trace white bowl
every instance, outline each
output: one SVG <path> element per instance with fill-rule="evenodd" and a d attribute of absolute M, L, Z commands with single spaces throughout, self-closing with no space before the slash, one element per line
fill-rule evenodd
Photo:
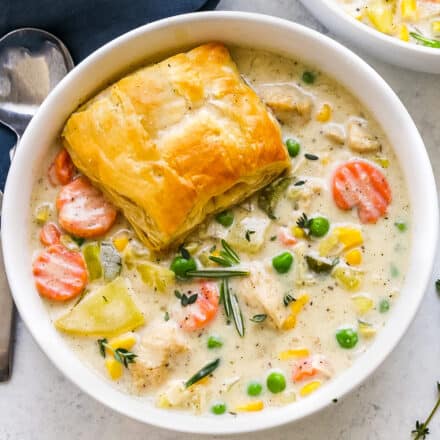
<path fill-rule="evenodd" d="M 7 274 L 15 301 L 22 318 L 41 348 L 58 368 L 85 392 L 116 411 L 143 422 L 179 431 L 217 434 L 234 433 L 264 429 L 300 419 L 321 409 L 357 386 L 373 372 L 397 344 L 413 318 L 422 299 L 431 271 L 436 243 L 438 223 L 437 195 L 431 168 L 423 142 L 411 118 L 398 98 L 377 73 L 358 57 L 338 43 L 308 28 L 280 19 L 257 14 L 230 12 L 215 12 L 184 15 L 156 22 L 132 31 L 107 44 L 78 65 L 52 92 L 31 122 L 23 137 L 9 172 L 3 203 L 2 227 L 3 245 Z M 66 345 L 51 323 L 33 282 L 31 270 L 31 252 L 29 246 L 30 198 L 35 176 L 40 172 L 39 165 L 47 150 L 57 137 L 67 117 L 88 96 L 132 66 L 159 54 L 175 52 L 183 47 L 188 47 L 212 40 L 270 50 L 299 59 L 328 73 L 354 94 L 382 125 L 385 132 L 396 151 L 408 186 L 411 205 L 413 240 L 409 268 L 400 298 L 389 317 L 389 321 L 369 350 L 358 359 L 352 367 L 306 399 L 285 407 L 269 409 L 257 414 L 245 414 L 235 417 L 197 416 L 183 412 L 168 412 L 118 391 L 81 362 Z"/>
<path fill-rule="evenodd" d="M 418 71 L 430 73 L 440 73 L 440 49 L 426 47 L 405 42 L 391 36 L 382 33 L 369 26 L 362 23 L 351 16 L 335 3 L 329 0 L 300 0 L 303 4 L 315 17 L 333 32 L 342 38 L 353 43 L 374 56 L 376 56 L 384 61 L 403 67 Z"/>

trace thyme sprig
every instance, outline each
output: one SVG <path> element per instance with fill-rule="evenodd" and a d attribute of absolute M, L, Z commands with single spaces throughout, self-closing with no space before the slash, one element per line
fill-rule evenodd
<path fill-rule="evenodd" d="M 114 359 L 123 365 L 127 368 L 129 363 L 135 363 L 135 359 L 137 355 L 131 352 L 126 349 L 121 347 L 114 349 L 108 344 L 108 340 L 106 338 L 102 338 L 97 341 L 99 349 L 100 354 L 104 359 L 106 356 L 106 350 L 110 351 L 113 355 Z"/>
<path fill-rule="evenodd" d="M 179 292 L 181 291 L 175 290 L 174 293 L 177 299 L 178 298 L 180 300 L 182 307 L 185 307 L 192 304 L 196 302 L 198 295 L 197 293 L 191 295 L 187 295 L 184 293 Z"/>
<path fill-rule="evenodd" d="M 307 215 L 303 212 L 302 214 L 296 222 L 297 226 L 304 230 L 307 230 L 306 232 L 308 233 L 308 230 L 310 228 L 311 223 L 311 219 L 309 219 Z"/>
<path fill-rule="evenodd" d="M 430 433 L 428 426 L 431 420 L 436 412 L 440 406 L 440 383 L 437 381 L 437 386 L 438 398 L 436 403 L 425 422 L 421 423 L 418 419 L 416 422 L 415 429 L 410 432 L 414 435 L 414 440 L 420 440 L 418 439 L 424 440 Z"/>

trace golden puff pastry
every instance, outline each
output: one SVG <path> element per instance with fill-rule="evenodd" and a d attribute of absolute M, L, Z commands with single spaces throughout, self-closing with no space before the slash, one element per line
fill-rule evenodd
<path fill-rule="evenodd" d="M 64 128 L 62 135 L 65 145 L 78 169 L 90 178 L 125 215 L 143 242 L 153 250 L 161 250 L 179 242 L 208 215 L 222 210 L 242 200 L 267 184 L 289 167 L 290 161 L 282 140 L 279 126 L 256 94 L 242 79 L 226 47 L 217 43 L 210 43 L 171 57 L 159 63 L 138 70 L 110 86 L 71 115 Z"/>

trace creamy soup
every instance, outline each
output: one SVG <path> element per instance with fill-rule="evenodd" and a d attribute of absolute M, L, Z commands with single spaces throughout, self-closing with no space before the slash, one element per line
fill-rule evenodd
<path fill-rule="evenodd" d="M 380 126 L 351 94 L 324 74 L 299 62 L 269 53 L 241 48 L 231 48 L 232 56 L 246 81 L 261 97 L 280 122 L 284 139 L 292 161 L 292 170 L 242 203 L 205 221 L 185 241 L 184 245 L 167 253 L 154 254 L 141 244 L 127 222 L 120 214 L 111 229 L 99 239 L 80 239 L 68 235 L 57 226 L 58 218 L 55 200 L 62 186 L 49 183 L 54 170 L 49 166 L 62 147 L 54 145 L 35 185 L 32 201 L 31 245 L 36 259 L 45 251 L 42 242 L 51 245 L 53 237 L 71 252 L 78 254 L 87 263 L 88 281 L 85 290 L 70 301 L 45 300 L 50 318 L 64 336 L 65 341 L 83 362 L 120 390 L 140 397 L 162 408 L 175 408 L 216 415 L 258 411 L 304 399 L 347 369 L 364 353 L 381 331 L 398 298 L 406 269 L 410 242 L 409 208 L 406 187 L 398 162 Z M 222 279 L 175 278 L 187 276 L 188 269 L 225 271 Z M 121 319 L 125 323 L 122 333 L 105 337 Z M 109 318 L 101 311 L 102 307 L 113 307 Z M 228 277 L 229 271 L 238 271 L 240 276 Z"/>
<path fill-rule="evenodd" d="M 434 48 L 440 48 L 440 2 L 437 0 L 329 0 L 336 3 L 350 15 L 363 23 L 376 29 L 381 32 L 395 37 L 403 41 Z"/>

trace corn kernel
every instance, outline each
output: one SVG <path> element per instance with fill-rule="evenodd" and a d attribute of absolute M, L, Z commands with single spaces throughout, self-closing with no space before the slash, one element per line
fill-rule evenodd
<path fill-rule="evenodd" d="M 363 243 L 363 238 L 362 233 L 359 229 L 348 227 L 337 227 L 334 231 L 338 238 L 339 242 L 344 245 L 344 250 L 348 250 L 350 248 L 362 245 Z"/>
<path fill-rule="evenodd" d="M 236 408 L 237 411 L 260 411 L 264 408 L 264 404 L 263 401 L 259 400 L 258 401 L 254 401 L 241 405 L 237 407 Z"/>
<path fill-rule="evenodd" d="M 347 251 L 344 256 L 345 259 L 348 265 L 355 266 L 361 264 L 362 260 L 362 255 L 360 250 L 358 249 L 354 249 Z"/>
<path fill-rule="evenodd" d="M 383 33 L 390 34 L 393 32 L 394 26 L 393 22 L 394 14 L 392 5 L 382 0 L 378 0 L 369 4 L 367 11 L 367 15 L 370 21 L 374 27 L 378 30 Z"/>
<path fill-rule="evenodd" d="M 310 394 L 315 391 L 321 386 L 321 382 L 319 381 L 313 381 L 308 383 L 301 388 L 299 392 L 302 397 L 304 397 Z"/>
<path fill-rule="evenodd" d="M 370 338 L 375 336 L 377 331 L 371 324 L 360 322 L 358 328 L 359 333 L 365 338 Z"/>
<path fill-rule="evenodd" d="M 331 106 L 327 103 L 324 103 L 321 107 L 319 111 L 316 116 L 316 120 L 319 122 L 325 122 L 329 121 L 332 115 L 332 110 Z"/>
<path fill-rule="evenodd" d="M 134 346 L 137 341 L 136 337 L 131 333 L 128 333 L 114 338 L 109 341 L 108 345 L 114 350 L 118 348 L 122 348 L 128 350 L 129 350 Z"/>
<path fill-rule="evenodd" d="M 291 314 L 296 317 L 302 310 L 309 300 L 309 296 L 307 294 L 303 294 L 305 295 L 302 295 L 295 301 L 290 304 Z"/>
<path fill-rule="evenodd" d="M 294 358 L 301 358 L 306 357 L 310 355 L 310 351 L 306 348 L 299 348 L 297 349 L 292 349 L 284 351 L 279 354 L 279 359 L 282 360 L 288 360 Z"/>
<path fill-rule="evenodd" d="M 297 226 L 295 226 L 292 228 L 292 232 L 295 238 L 305 238 L 306 235 L 304 230 L 301 228 Z"/>
<path fill-rule="evenodd" d="M 295 327 L 296 323 L 296 317 L 292 315 L 289 315 L 284 322 L 282 326 L 284 330 L 289 330 Z"/>
<path fill-rule="evenodd" d="M 129 239 L 128 234 L 124 233 L 120 233 L 122 234 L 119 234 L 112 239 L 114 247 L 120 252 L 122 252 L 126 247 L 129 241 Z"/>
<path fill-rule="evenodd" d="M 105 364 L 107 371 L 109 375 L 112 380 L 116 380 L 120 378 L 121 377 L 123 372 L 123 368 L 122 364 L 114 359 L 114 357 L 107 357 L 105 360 Z"/>
<path fill-rule="evenodd" d="M 401 13 L 402 19 L 407 20 L 415 21 L 418 19 L 418 15 L 417 0 L 402 0 L 401 3 Z"/>
<path fill-rule="evenodd" d="M 399 26 L 398 37 L 403 41 L 408 42 L 410 38 L 408 27 L 404 24 L 403 24 Z"/>
<path fill-rule="evenodd" d="M 374 301 L 369 297 L 365 295 L 355 295 L 351 297 L 352 299 L 357 312 L 360 316 L 364 314 L 371 310 L 374 306 Z"/>
<path fill-rule="evenodd" d="M 440 35 L 440 21 L 433 21 L 431 24 L 431 30 L 433 34 L 437 36 Z"/>

